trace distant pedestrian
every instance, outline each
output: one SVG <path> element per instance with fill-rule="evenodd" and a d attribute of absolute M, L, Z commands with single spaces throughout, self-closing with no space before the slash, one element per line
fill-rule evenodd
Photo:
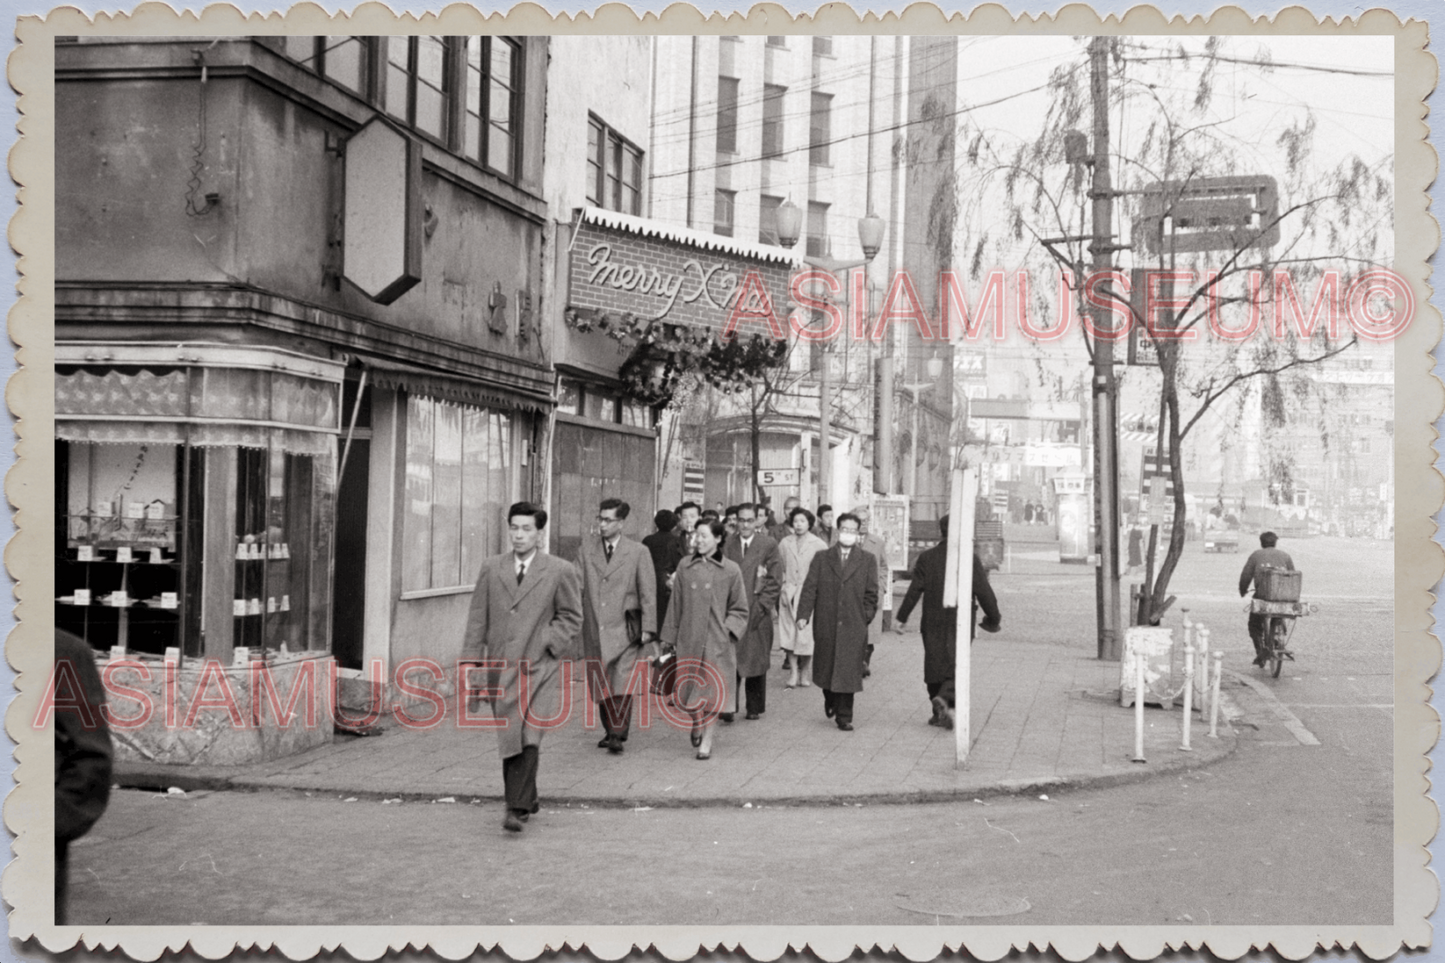
<path fill-rule="evenodd" d="M 780 543 L 792 534 L 792 527 L 791 523 L 792 513 L 802 504 L 798 496 L 788 496 L 785 500 L 781 515 L 774 524 L 770 526 L 767 532 L 775 541 Z"/>
<path fill-rule="evenodd" d="M 509 507 L 508 522 L 511 551 L 485 560 L 477 577 L 464 638 L 461 661 L 500 663 L 470 675 L 483 675 L 484 685 L 468 686 L 470 702 L 483 699 L 491 705 L 492 715 L 506 724 L 497 730 L 499 753 L 502 759 L 506 811 L 503 824 L 506 831 L 521 832 L 527 819 L 539 810 L 536 782 L 543 725 L 538 720 L 556 720 L 562 713 L 559 679 L 561 660 L 572 654 L 583 621 L 580 577 L 571 562 L 541 553 L 539 547 L 548 519 L 547 511 L 524 501 Z M 527 680 L 525 702 L 521 680 L 524 672 Z"/>
<path fill-rule="evenodd" d="M 583 612 L 582 637 L 589 693 L 600 709 L 605 733 L 598 746 L 614 754 L 621 754 L 628 736 L 633 700 L 629 687 L 644 647 L 657 636 L 657 582 L 649 550 L 622 535 L 631 509 L 628 503 L 615 497 L 601 500 L 597 517 L 599 534 L 585 538 L 577 560 L 582 578 Z"/>
<path fill-rule="evenodd" d="M 680 553 L 683 557 L 691 552 L 690 542 L 692 534 L 701 516 L 701 509 L 697 504 L 691 501 L 686 501 L 677 507 L 676 513 L 678 520 L 676 531 L 680 549 Z"/>
<path fill-rule="evenodd" d="M 53 686 L 54 714 L 54 909 L 56 925 L 66 925 L 68 889 L 68 844 L 86 834 L 103 814 L 108 804 L 113 762 L 113 746 L 104 715 L 106 696 L 95 662 L 95 652 L 86 642 L 69 632 L 56 631 Z"/>
<path fill-rule="evenodd" d="M 827 504 L 821 504 L 817 512 L 817 520 L 813 532 L 826 544 L 831 545 L 834 540 L 834 510 L 832 506 Z"/>
<path fill-rule="evenodd" d="M 723 519 L 726 531 L 729 537 L 735 536 L 738 531 L 738 520 L 737 522 L 738 508 L 737 504 L 726 508 L 723 515 Z"/>
<path fill-rule="evenodd" d="M 663 645 L 676 647 L 678 683 L 675 693 L 676 704 L 693 717 L 692 743 L 700 760 L 710 758 L 716 718 L 723 711 L 736 712 L 736 645 L 748 624 L 748 607 L 742 572 L 721 553 L 727 531 L 719 520 L 700 522 L 694 533 L 694 552 L 680 562 L 674 581 L 673 596 L 660 634 Z"/>
<path fill-rule="evenodd" d="M 779 543 L 779 551 L 783 561 L 783 575 L 778 624 L 780 646 L 786 654 L 784 667 L 791 672 L 785 688 L 810 687 L 810 666 L 814 645 L 812 626 L 799 628 L 797 624 L 799 598 L 814 555 L 827 550 L 828 545 L 811 531 L 814 521 L 813 514 L 799 506 L 792 510 L 790 534 Z"/>
<path fill-rule="evenodd" d="M 659 627 L 665 618 L 667 606 L 670 598 L 672 578 L 678 564 L 687 553 L 683 540 L 679 539 L 677 534 L 678 516 L 673 512 L 664 509 L 657 512 L 653 519 L 656 530 L 641 541 L 647 547 L 651 556 L 657 588 L 657 617 Z"/>
<path fill-rule="evenodd" d="M 1024 520 L 1025 524 L 1032 524 L 1034 520 L 1035 510 L 1034 504 L 1030 501 L 1025 503 L 1023 511 Z"/>
<path fill-rule="evenodd" d="M 922 600 L 921 630 L 924 654 L 924 682 L 933 711 L 929 724 L 951 729 L 953 723 L 952 711 L 955 707 L 956 631 L 957 608 L 945 608 L 943 604 L 946 575 L 948 516 L 944 515 L 939 521 L 942 540 L 935 546 L 921 553 L 916 562 L 913 578 L 897 613 L 895 627 L 901 634 L 905 623 L 917 603 Z M 973 626 L 979 607 L 984 611 L 983 629 L 996 633 L 1001 625 L 1001 615 L 983 562 L 975 552 L 972 556 L 972 604 L 974 619 L 970 619 L 970 641 L 973 636 Z"/>
<path fill-rule="evenodd" d="M 854 695 L 863 690 L 864 660 L 869 625 L 878 612 L 878 559 L 858 546 L 860 519 L 847 512 L 838 518 L 838 541 L 832 548 L 814 555 L 799 598 L 797 627 L 801 630 L 813 626 L 814 639 L 813 682 L 823 690 L 825 716 L 834 718 L 840 730 L 853 731 Z"/>
<path fill-rule="evenodd" d="M 1142 531 L 1135 525 L 1130 527 L 1128 546 L 1128 574 L 1133 574 L 1143 565 L 1142 546 Z"/>
<path fill-rule="evenodd" d="M 760 519 L 757 506 L 746 503 L 737 506 L 738 536 L 730 538 L 725 548 L 725 557 L 737 564 L 742 574 L 749 608 L 749 621 L 744 635 L 739 638 L 737 648 L 739 682 L 744 691 L 746 719 L 757 720 L 766 710 L 766 672 L 770 666 L 773 637 L 773 620 L 777 611 L 783 576 L 783 563 L 776 541 L 757 530 Z M 722 717 L 725 722 L 730 720 L 730 712 Z"/>

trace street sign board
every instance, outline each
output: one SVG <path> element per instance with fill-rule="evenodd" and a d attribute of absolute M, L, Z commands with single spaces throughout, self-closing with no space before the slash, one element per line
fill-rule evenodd
<path fill-rule="evenodd" d="M 1136 237 L 1148 253 L 1227 251 L 1272 247 L 1281 237 L 1278 221 L 1278 187 L 1274 178 L 1265 174 L 1222 177 L 1196 177 L 1158 182 L 1144 190 L 1142 218 L 1137 225 Z"/>
<path fill-rule="evenodd" d="M 800 470 L 796 468 L 787 468 L 783 469 L 758 469 L 757 474 L 757 483 L 761 486 L 767 487 L 774 486 L 794 486 L 799 484 L 800 478 Z"/>
<path fill-rule="evenodd" d="M 1164 497 L 1172 504 L 1174 496 L 1174 487 L 1169 467 L 1169 453 L 1167 448 L 1160 457 L 1157 444 L 1145 444 L 1142 453 L 1140 500 L 1144 501 L 1149 495 L 1149 479 L 1156 476 L 1165 479 Z"/>

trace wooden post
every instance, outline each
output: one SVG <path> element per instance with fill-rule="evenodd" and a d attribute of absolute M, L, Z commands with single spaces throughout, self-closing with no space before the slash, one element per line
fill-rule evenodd
<path fill-rule="evenodd" d="M 971 681 L 972 578 L 974 546 L 974 518 L 978 487 L 977 473 L 971 469 L 955 469 L 952 473 L 950 492 L 950 515 L 947 547 L 944 607 L 954 606 L 956 621 L 955 712 L 956 768 L 965 767 L 971 741 L 970 725 Z"/>

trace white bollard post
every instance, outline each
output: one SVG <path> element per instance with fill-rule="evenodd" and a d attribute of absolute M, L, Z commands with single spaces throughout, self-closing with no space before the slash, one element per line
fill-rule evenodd
<path fill-rule="evenodd" d="M 1194 651 L 1192 644 L 1185 643 L 1184 652 L 1184 692 L 1181 751 L 1187 752 L 1192 751 L 1191 742 L 1192 702 L 1193 687 Z"/>
<path fill-rule="evenodd" d="M 1146 762 L 1144 754 L 1144 695 L 1145 673 L 1145 657 L 1143 652 L 1135 652 L 1135 748 L 1133 762 L 1142 763 Z"/>
<path fill-rule="evenodd" d="M 1199 707 L 1202 721 L 1209 711 L 1210 664 L 1210 630 L 1201 622 L 1196 629 L 1196 665 L 1195 670 L 1199 691 Z"/>
<path fill-rule="evenodd" d="M 1214 666 L 1211 691 L 1210 738 L 1217 738 L 1217 725 L 1220 708 L 1220 690 L 1222 671 L 1223 652 L 1213 652 Z"/>

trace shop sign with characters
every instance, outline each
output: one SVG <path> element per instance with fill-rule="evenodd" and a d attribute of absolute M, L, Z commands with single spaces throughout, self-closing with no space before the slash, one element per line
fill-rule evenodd
<path fill-rule="evenodd" d="M 790 251 L 660 224 L 638 217 L 590 208 L 578 212 L 568 252 L 569 292 L 563 319 L 570 330 L 561 361 L 633 384 L 635 398 L 662 404 L 671 393 L 665 389 L 681 374 L 692 370 L 722 389 L 745 386 L 759 369 L 780 360 L 787 333 L 787 296 L 792 257 Z M 605 338 L 616 343 L 610 351 Z"/>

